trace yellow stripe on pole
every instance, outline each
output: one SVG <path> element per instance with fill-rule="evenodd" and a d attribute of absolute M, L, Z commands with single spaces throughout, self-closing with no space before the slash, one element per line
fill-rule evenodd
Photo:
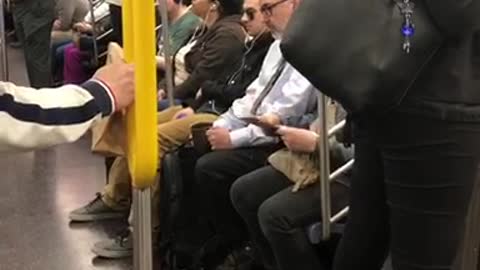
<path fill-rule="evenodd" d="M 157 100 L 156 77 L 155 46 L 156 46 L 155 29 L 155 9 L 153 0 L 124 0 L 122 8 L 123 10 L 123 18 L 124 48 L 126 61 L 135 64 L 135 82 L 136 90 L 135 103 L 128 109 L 127 118 L 128 158 L 129 169 L 132 179 L 132 185 L 138 189 L 143 189 L 151 186 L 155 177 L 158 163 L 157 128 Z"/>

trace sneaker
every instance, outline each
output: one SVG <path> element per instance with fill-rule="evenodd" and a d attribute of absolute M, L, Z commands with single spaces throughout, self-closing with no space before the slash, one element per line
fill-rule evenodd
<path fill-rule="evenodd" d="M 14 49 L 18 49 L 23 47 L 23 43 L 19 41 L 12 41 L 14 42 L 10 42 L 9 45 L 10 47 Z"/>
<path fill-rule="evenodd" d="M 87 222 L 92 221 L 112 219 L 116 219 L 128 217 L 129 212 L 129 208 L 121 208 L 115 209 L 110 207 L 104 202 L 100 193 L 97 193 L 95 199 L 90 202 L 85 206 L 70 212 L 69 217 L 71 221 L 78 222 Z"/>
<path fill-rule="evenodd" d="M 132 234 L 130 230 L 126 230 L 113 239 L 110 239 L 105 241 L 97 242 L 92 249 L 92 252 L 99 257 L 110 259 L 119 259 L 131 257 L 133 256 L 133 241 Z"/>

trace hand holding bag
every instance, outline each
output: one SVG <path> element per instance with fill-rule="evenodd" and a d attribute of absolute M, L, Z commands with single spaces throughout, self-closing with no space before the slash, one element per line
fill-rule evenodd
<path fill-rule="evenodd" d="M 432 21 L 423 0 L 303 0 L 292 17 L 282 40 L 281 49 L 287 61 L 306 77 L 315 87 L 341 104 L 348 112 L 374 112 L 385 111 L 399 104 L 419 74 L 436 52 L 441 45 L 443 37 Z M 412 29 L 402 29 L 406 21 L 406 12 L 410 15 L 409 20 L 414 24 L 413 35 L 409 39 L 411 46 L 409 54 L 404 49 L 405 35 L 412 34 Z"/>
<path fill-rule="evenodd" d="M 315 151 L 312 153 L 304 153 L 291 151 L 287 148 L 283 148 L 270 155 L 268 159 L 269 164 L 284 175 L 291 181 L 294 183 L 292 191 L 296 192 L 319 181 L 320 180 L 319 161 L 319 151 Z M 335 113 L 338 109 L 337 105 L 333 103 L 329 103 L 328 108 L 327 128 L 329 129 L 335 125 Z M 315 133 L 319 134 L 320 124 L 319 119 L 316 119 L 310 126 L 310 130 L 314 131 Z M 333 138 L 329 140 L 330 148 L 334 145 L 335 141 Z"/>

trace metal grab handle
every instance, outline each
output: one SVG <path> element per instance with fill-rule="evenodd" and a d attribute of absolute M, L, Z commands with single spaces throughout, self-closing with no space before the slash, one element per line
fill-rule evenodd
<path fill-rule="evenodd" d="M 332 224 L 337 222 L 347 215 L 350 207 L 347 207 L 332 217 L 331 200 L 330 183 L 344 173 L 352 169 L 354 164 L 354 159 L 352 159 L 332 173 L 330 174 L 329 143 L 329 138 L 333 136 L 344 128 L 346 124 L 346 119 L 338 123 L 329 130 L 327 126 L 327 99 L 324 94 L 318 93 L 318 113 L 320 124 L 320 133 L 318 145 L 319 146 L 320 168 L 321 210 L 322 224 L 323 222 L 322 231 L 322 240 L 329 240 L 331 233 Z"/>
<path fill-rule="evenodd" d="M 349 207 L 347 206 L 333 217 L 330 219 L 330 223 L 337 223 L 339 221 L 348 214 L 349 210 Z"/>
<path fill-rule="evenodd" d="M 170 107 L 174 105 L 174 101 L 173 70 L 171 52 L 171 46 L 170 41 L 168 15 L 167 8 L 167 4 L 166 0 L 159 0 L 161 20 L 162 22 L 162 33 L 164 57 L 165 61 L 166 90 Z"/>
<path fill-rule="evenodd" d="M 0 0 L 0 58 L 1 80 L 4 81 L 9 81 L 8 60 L 7 49 L 5 27 L 5 5 L 3 0 Z"/>
<path fill-rule="evenodd" d="M 93 48 L 94 52 L 94 65 L 97 66 L 98 66 L 99 60 L 99 54 L 97 42 L 97 36 L 96 21 L 94 11 L 95 13 L 94 7 L 95 5 L 94 0 L 89 0 L 89 5 L 91 16 L 90 18 L 92 27 Z"/>
<path fill-rule="evenodd" d="M 322 236 L 325 240 L 329 238 L 331 233 L 331 226 L 330 222 L 331 216 L 330 180 L 329 151 L 329 140 L 326 113 L 327 115 L 327 100 L 324 94 L 318 93 L 317 103 L 320 128 L 320 133 L 318 145 L 320 166 L 320 181 L 321 209 L 321 216 L 324 223 L 322 227 Z"/>

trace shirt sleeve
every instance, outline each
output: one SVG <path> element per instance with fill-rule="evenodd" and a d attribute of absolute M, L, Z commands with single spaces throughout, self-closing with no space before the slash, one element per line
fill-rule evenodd
<path fill-rule="evenodd" d="M 267 135 L 263 129 L 257 126 L 251 124 L 246 127 L 234 130 L 230 132 L 230 137 L 232 144 L 235 148 L 247 147 L 256 146 L 269 145 L 274 144 L 279 142 L 279 139 L 276 137 Z"/>
<path fill-rule="evenodd" d="M 236 117 L 231 110 L 229 110 L 213 123 L 213 127 L 219 127 L 226 128 L 230 130 L 230 137 L 232 144 L 235 148 L 258 146 L 264 145 L 273 144 L 278 142 L 278 138 L 270 136 L 265 133 L 263 129 L 257 126 L 249 124 Z"/>
<path fill-rule="evenodd" d="M 11 83 L 0 82 L 0 127 L 0 152 L 13 151 L 27 151 L 75 141 L 87 132 L 91 126 L 104 116 L 110 115 L 115 110 L 113 98 L 106 87 L 100 82 L 92 80 L 81 86 L 68 85 L 58 88 L 35 89 L 17 86 Z"/>

